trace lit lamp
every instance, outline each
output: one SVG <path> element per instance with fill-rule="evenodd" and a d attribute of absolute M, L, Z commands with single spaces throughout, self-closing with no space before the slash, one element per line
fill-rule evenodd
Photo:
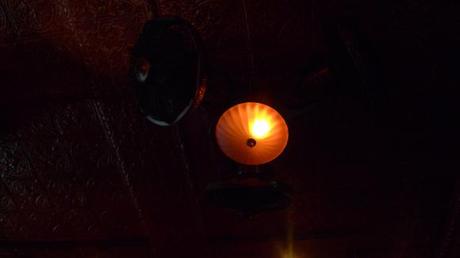
<path fill-rule="evenodd" d="M 286 147 L 289 135 L 286 123 L 282 116 L 274 109 L 264 104 L 253 102 L 247 102 L 233 106 L 222 114 L 216 126 L 216 138 L 218 145 L 225 155 L 239 164 L 255 166 L 267 163 L 278 157 Z M 207 190 L 208 199 L 216 205 L 237 210 L 242 214 L 250 214 L 259 212 L 286 208 L 290 202 L 290 197 L 284 184 L 271 179 L 262 173 L 238 173 L 239 176 L 223 181 L 209 184 Z"/>
<path fill-rule="evenodd" d="M 276 110 L 267 105 L 254 102 L 246 102 L 234 106 L 227 110 L 220 118 L 216 127 L 216 134 L 217 142 L 221 150 L 231 159 L 239 163 L 247 165 L 258 165 L 270 162 L 280 155 L 286 146 L 288 141 L 288 128 L 284 119 Z"/>

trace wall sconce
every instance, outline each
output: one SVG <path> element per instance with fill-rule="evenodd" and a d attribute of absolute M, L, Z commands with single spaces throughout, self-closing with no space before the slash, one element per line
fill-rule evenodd
<path fill-rule="evenodd" d="M 260 173 L 257 166 L 268 163 L 278 157 L 284 150 L 287 145 L 289 136 L 288 127 L 284 119 L 276 110 L 265 104 L 254 102 L 245 102 L 231 107 L 222 114 L 216 125 L 216 140 L 219 147 L 227 157 L 240 164 L 244 165 L 241 171 L 229 180 L 209 184 L 207 191 L 208 200 L 218 206 L 234 209 L 245 215 L 270 210 L 284 209 L 289 205 L 290 197 L 285 186 L 281 183 L 270 179 L 264 172 Z M 250 170 L 256 168 L 254 172 Z"/>

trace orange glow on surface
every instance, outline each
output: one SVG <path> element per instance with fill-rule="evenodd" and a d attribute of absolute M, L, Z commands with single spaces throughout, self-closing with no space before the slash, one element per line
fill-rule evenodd
<path fill-rule="evenodd" d="M 230 158 L 239 163 L 249 165 L 257 165 L 266 163 L 271 161 L 280 155 L 286 146 L 288 141 L 288 128 L 282 116 L 274 109 L 264 104 L 253 102 L 248 102 L 236 105 L 225 111 L 218 121 L 216 128 L 216 134 L 217 142 L 222 151 Z"/>

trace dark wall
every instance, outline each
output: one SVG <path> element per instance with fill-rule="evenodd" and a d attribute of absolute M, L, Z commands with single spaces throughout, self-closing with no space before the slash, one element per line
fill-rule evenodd
<path fill-rule="evenodd" d="M 196 0 L 78 0 L 0 0 L 0 257 L 205 257 L 278 257 L 285 244 L 289 227 L 296 228 L 292 237 L 299 254 L 321 257 L 458 257 L 458 249 L 451 249 L 459 240 L 458 203 L 454 188 L 458 168 L 455 151 L 458 141 L 455 119 L 458 112 L 457 68 L 459 35 L 456 3 L 413 0 L 390 2 L 366 1 Z M 245 218 L 236 212 L 207 206 L 202 197 L 207 183 L 231 175 L 235 168 L 216 148 L 211 130 L 220 113 L 231 104 L 248 96 L 272 104 L 285 114 L 297 114 L 290 122 L 291 140 L 286 152 L 268 167 L 279 179 L 290 184 L 295 191 L 291 209 Z M 161 15 L 177 15 L 189 20 L 203 37 L 209 64 L 209 89 L 204 103 L 176 127 L 160 128 L 148 123 L 140 114 L 128 79 L 129 53 L 145 21 Z M 334 66 L 337 60 L 328 35 L 341 27 L 345 43 L 351 29 L 359 35 L 363 49 L 354 49 L 363 70 L 354 77 Z M 297 110 L 294 103 L 314 91 L 303 84 L 313 61 L 319 60 L 335 73 L 334 88 L 313 105 Z"/>
<path fill-rule="evenodd" d="M 128 81 L 129 53 L 145 21 L 153 16 L 153 7 L 146 1 L 2 1 L 0 3 L 0 107 L 0 257 L 148 257 L 152 252 L 158 257 L 177 257 L 185 252 L 194 254 L 193 246 L 201 237 L 196 232 L 195 217 L 182 214 L 193 214 L 193 198 L 189 198 L 189 191 L 175 129 L 158 129 L 144 121 L 139 112 Z M 185 249 L 172 248 L 180 243 Z"/>

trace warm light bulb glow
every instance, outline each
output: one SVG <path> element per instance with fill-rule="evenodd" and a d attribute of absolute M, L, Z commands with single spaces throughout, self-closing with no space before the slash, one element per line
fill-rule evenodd
<path fill-rule="evenodd" d="M 222 114 L 216 126 L 216 136 L 217 142 L 221 150 L 230 158 L 239 163 L 250 165 L 260 165 L 271 161 L 280 155 L 286 146 L 288 141 L 288 128 L 282 116 L 274 109 L 262 103 L 251 102 L 247 102 L 233 106 Z"/>
<path fill-rule="evenodd" d="M 256 139 L 261 139 L 266 137 L 270 130 L 270 126 L 269 122 L 265 119 L 260 119 L 256 118 L 251 128 L 251 132 L 252 136 Z"/>

